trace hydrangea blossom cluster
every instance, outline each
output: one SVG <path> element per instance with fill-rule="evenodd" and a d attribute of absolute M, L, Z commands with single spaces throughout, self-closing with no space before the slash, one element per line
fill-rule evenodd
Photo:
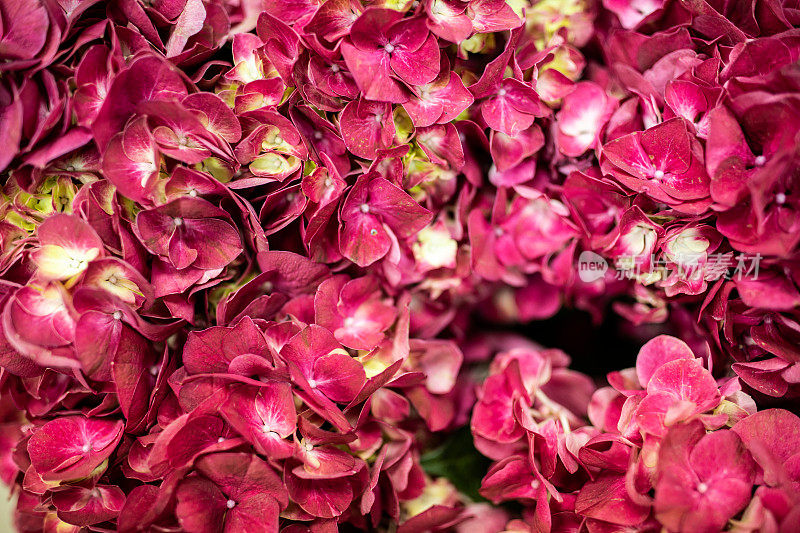
<path fill-rule="evenodd" d="M 800 457 L 800 418 L 783 408 L 758 411 L 754 400 L 743 391 L 738 377 L 715 379 L 703 358 L 696 358 L 687 344 L 672 336 L 660 335 L 647 342 L 638 354 L 636 367 L 608 374 L 609 385 L 595 390 L 590 379 L 564 368 L 569 361 L 560 350 L 543 350 L 520 339 L 503 340 L 491 363 L 490 374 L 479 391 L 471 422 L 477 448 L 495 461 L 482 481 L 481 494 L 496 504 L 513 499 L 528 504 L 522 517 L 509 521 L 506 531 L 673 531 L 677 532 L 760 531 L 789 531 L 800 521 L 800 505 L 796 490 L 799 479 L 792 464 Z"/>
<path fill-rule="evenodd" d="M 0 333 L 0 477 L 16 494 L 18 531 L 326 532 L 345 528 L 414 531 L 737 531 L 788 531 L 800 521 L 800 419 L 791 411 L 800 391 L 799 207 L 800 13 L 794 4 L 768 1 L 510 0 L 0 0 Z M 500 329 L 554 317 L 564 306 L 589 312 L 598 324 L 611 313 L 651 334 L 633 367 L 608 373 L 608 387 L 572 369 L 567 354 Z M 490 464 L 475 495 L 430 459 L 452 437 L 469 439 Z M 589 278 L 578 274 L 585 254 L 612 266 Z"/>

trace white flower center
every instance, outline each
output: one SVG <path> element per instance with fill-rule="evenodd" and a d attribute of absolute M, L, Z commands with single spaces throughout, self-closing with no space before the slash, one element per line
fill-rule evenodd
<path fill-rule="evenodd" d="M 501 96 L 505 96 L 507 94 L 507 90 L 502 88 L 498 91 L 498 95 Z"/>
<path fill-rule="evenodd" d="M 176 217 L 172 219 L 175 226 L 179 226 L 183 225 L 184 220 L 180 217 Z"/>
<path fill-rule="evenodd" d="M 783 205 L 786 201 L 786 197 L 785 193 L 777 193 L 775 196 L 775 202 L 779 205 Z"/>
<path fill-rule="evenodd" d="M 368 204 L 364 203 L 360 205 L 360 211 L 365 214 L 370 212 L 370 208 Z"/>
<path fill-rule="evenodd" d="M 755 165 L 758 166 L 763 166 L 766 162 L 766 157 L 762 155 L 760 155 L 755 158 Z"/>
<path fill-rule="evenodd" d="M 654 173 L 654 177 L 656 180 L 660 180 L 663 179 L 665 174 L 664 173 L 662 170 L 656 170 Z"/>
<path fill-rule="evenodd" d="M 706 492 L 708 489 L 708 485 L 705 483 L 700 483 L 697 487 L 697 491 L 702 494 Z"/>
<path fill-rule="evenodd" d="M 229 509 L 233 509 L 236 505 L 236 502 L 231 499 L 228 499 L 226 503 L 226 507 Z"/>
<path fill-rule="evenodd" d="M 81 448 L 81 451 L 84 453 L 88 453 L 91 448 L 90 444 L 89 443 L 85 443 Z"/>
<path fill-rule="evenodd" d="M 339 66 L 334 64 L 334 65 L 331 66 L 331 70 L 333 73 L 337 73 L 340 71 L 340 67 Z"/>
<path fill-rule="evenodd" d="M 315 388 L 317 387 L 317 383 L 315 379 L 310 379 L 309 378 L 308 383 L 311 388 Z"/>
<path fill-rule="evenodd" d="M 388 53 L 391 54 L 395 49 L 394 45 L 390 43 L 388 43 L 384 46 L 384 50 Z"/>
<path fill-rule="evenodd" d="M 118 310 L 113 313 L 113 317 L 115 320 L 119 320 L 122 318 L 123 314 L 121 311 Z"/>

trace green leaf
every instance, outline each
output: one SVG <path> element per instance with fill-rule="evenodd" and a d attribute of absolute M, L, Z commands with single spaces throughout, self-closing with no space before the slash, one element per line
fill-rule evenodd
<path fill-rule="evenodd" d="M 425 472 L 434 477 L 444 477 L 451 481 L 459 491 L 474 501 L 486 501 L 479 493 L 481 480 L 488 470 L 491 461 L 479 453 L 474 447 L 472 435 L 468 426 L 464 426 L 448 437 L 442 445 L 422 455 L 420 462 Z"/>

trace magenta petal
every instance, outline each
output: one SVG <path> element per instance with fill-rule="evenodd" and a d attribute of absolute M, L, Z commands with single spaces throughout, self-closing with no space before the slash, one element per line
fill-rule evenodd
<path fill-rule="evenodd" d="M 436 37 L 431 33 L 419 49 L 412 51 L 399 47 L 391 55 L 391 69 L 404 81 L 412 85 L 421 85 L 433 81 L 439 73 L 439 49 Z"/>
<path fill-rule="evenodd" d="M 198 470 L 220 487 L 227 497 L 237 502 L 259 495 L 267 495 L 285 507 L 288 503 L 280 477 L 269 465 L 254 454 L 227 452 L 211 454 L 203 457 L 197 464 Z"/>
<path fill-rule="evenodd" d="M 382 49 L 366 51 L 345 42 L 342 45 L 342 53 L 346 63 L 365 99 L 384 102 L 401 103 L 408 99 L 407 93 L 399 83 L 391 77 L 390 59 L 388 54 Z"/>
<path fill-rule="evenodd" d="M 478 33 L 485 33 L 508 30 L 519 27 L 522 22 L 511 6 L 507 2 L 495 0 L 472 0 L 468 6 L 467 13 L 472 20 L 474 30 Z"/>
<path fill-rule="evenodd" d="M 362 100 L 354 100 L 345 107 L 340 116 L 340 128 L 344 142 L 352 153 L 359 157 L 370 159 L 375 158 L 379 150 L 389 148 L 394 138 L 395 128 L 392 113 L 391 105 L 387 103 L 370 102 Z"/>
<path fill-rule="evenodd" d="M 774 479 L 776 474 L 775 467 L 783 463 L 800 450 L 800 418 L 788 411 L 781 409 L 768 409 L 751 415 L 737 423 L 731 430 L 738 434 L 746 446 L 752 453 L 770 479 Z"/>
<path fill-rule="evenodd" d="M 23 117 L 23 107 L 22 102 L 18 97 L 15 87 L 12 85 L 13 94 L 4 93 L 0 93 L 0 95 L 11 100 L 10 105 L 4 105 L 0 111 L 0 142 L 5 148 L 0 155 L 0 169 L 4 170 L 18 153 L 22 133 Z"/>
<path fill-rule="evenodd" d="M 199 92 L 188 95 L 182 102 L 185 107 L 195 111 L 200 115 L 200 119 L 211 132 L 215 133 L 230 143 L 236 143 L 241 139 L 242 133 L 241 125 L 233 112 L 220 97 L 212 93 Z"/>
<path fill-rule="evenodd" d="M 647 389 L 648 393 L 667 392 L 682 400 L 691 401 L 702 412 L 716 406 L 720 399 L 720 394 L 713 376 L 694 359 L 677 359 L 663 364 L 657 369 L 648 382 Z"/>
<path fill-rule="evenodd" d="M 177 503 L 175 513 L 183 529 L 190 533 L 215 533 L 221 530 L 227 508 L 226 504 L 227 500 L 219 488 L 209 480 L 199 477 L 194 477 L 183 481 L 176 492 Z"/>
<path fill-rule="evenodd" d="M 182 268 L 174 259 L 172 244 L 178 240 L 182 243 L 179 249 L 189 251 L 189 257 L 180 256 L 179 263 L 187 266 L 191 264 L 197 268 L 211 270 L 226 266 L 241 253 L 241 242 L 238 231 L 228 222 L 220 219 L 208 218 L 204 219 L 187 219 L 181 228 L 174 233 L 170 243 L 170 251 L 169 256 L 176 268 Z"/>
<path fill-rule="evenodd" d="M 694 355 L 686 343 L 674 337 L 661 335 L 650 340 L 641 348 L 637 357 L 636 366 L 637 377 L 641 386 L 646 387 L 654 373 L 665 363 L 678 359 L 693 359 Z"/>
<path fill-rule="evenodd" d="M 539 102 L 538 95 L 530 86 L 518 80 L 510 78 L 505 80 L 494 96 L 490 97 L 483 102 L 481 109 L 483 118 L 489 127 L 512 137 L 531 126 L 538 112 Z"/>
<path fill-rule="evenodd" d="M 125 502 L 125 494 L 119 487 L 99 485 L 92 489 L 77 486 L 63 491 L 54 492 L 52 498 L 53 504 L 58 510 L 59 517 L 66 522 L 77 525 L 86 526 L 113 519 L 118 516 Z"/>
<path fill-rule="evenodd" d="M 393 231 L 400 238 L 410 237 L 429 224 L 432 218 L 432 213 L 418 204 L 408 193 L 383 178 L 370 180 L 368 198 L 366 203 L 369 207 L 369 213 L 376 213 Z M 357 206 L 353 205 L 348 196 L 348 201 L 343 208 L 343 217 L 345 212 L 355 209 L 362 210 L 361 203 Z"/>
<path fill-rule="evenodd" d="M 362 364 L 345 353 L 341 352 L 334 352 L 321 356 L 314 365 L 313 376 L 317 388 L 330 399 L 337 402 L 348 402 L 356 396 L 366 381 L 366 376 Z"/>
<path fill-rule="evenodd" d="M 575 511 L 585 516 L 624 526 L 634 526 L 642 522 L 648 516 L 650 509 L 646 506 L 637 503 L 628 495 L 624 475 L 606 474 L 597 479 L 586 483 L 581 490 L 575 503 Z"/>
<path fill-rule="evenodd" d="M 221 410 L 224 417 L 232 427 L 255 446 L 257 451 L 275 459 L 289 457 L 295 447 L 283 439 L 295 432 L 297 417 L 290 387 L 287 383 L 267 383 L 262 388 L 246 387 L 239 387 L 230 395 Z"/>
<path fill-rule="evenodd" d="M 355 46 L 362 49 L 367 50 L 375 49 L 385 44 L 388 39 L 385 32 L 396 22 L 402 18 L 402 14 L 398 11 L 386 8 L 371 7 L 362 13 L 353 24 L 350 32 L 350 36 Z"/>
<path fill-rule="evenodd" d="M 357 13 L 363 9 L 360 3 L 354 0 L 331 0 L 324 3 L 319 7 L 310 21 L 305 27 L 305 31 L 315 34 L 329 41 L 333 41 L 347 35 L 354 23 L 352 16 L 353 13 Z"/>
<path fill-rule="evenodd" d="M 328 330 L 317 325 L 312 325 L 305 328 L 294 336 L 281 350 L 281 356 L 288 361 L 295 363 L 307 379 L 311 377 L 315 361 L 321 356 L 332 352 L 341 349 L 340 345 Z"/>
<path fill-rule="evenodd" d="M 207 13 L 201 0 L 188 0 L 177 19 L 170 36 L 166 44 L 166 57 L 172 57 L 178 55 L 183 51 L 190 37 L 200 32 L 203 28 Z"/>
<path fill-rule="evenodd" d="M 391 247 L 392 240 L 378 218 L 372 215 L 356 215 L 346 222 L 340 232 L 341 253 L 346 257 L 360 266 L 368 266 L 385 256 Z"/>
<path fill-rule="evenodd" d="M 289 474 L 285 476 L 287 489 L 290 497 L 295 502 L 305 511 L 314 516 L 325 518 L 331 518 L 341 515 L 349 506 L 353 498 L 353 489 L 348 479 L 319 479 L 307 480 Z"/>
<path fill-rule="evenodd" d="M 169 203 L 150 210 L 142 211 L 137 215 L 134 228 L 145 246 L 154 253 L 167 258 L 175 268 L 182 270 L 189 266 L 205 270 L 218 269 L 228 265 L 233 259 L 241 253 L 241 241 L 238 232 L 227 219 L 227 213 L 208 202 L 198 198 L 182 197 Z"/>
<path fill-rule="evenodd" d="M 117 75 L 94 123 L 92 129 L 99 147 L 104 150 L 113 135 L 120 130 L 140 103 L 155 100 L 183 99 L 187 93 L 182 78 L 165 61 L 153 55 L 145 55 L 135 61 Z"/>
<path fill-rule="evenodd" d="M 75 416 L 60 418 L 49 422 L 37 430 L 28 443 L 28 452 L 31 458 L 31 463 L 43 480 L 71 480 L 86 477 L 105 460 L 109 457 L 122 437 L 122 422 L 111 420 Z"/>
<path fill-rule="evenodd" d="M 243 531 L 278 531 L 280 523 L 280 506 L 277 500 L 268 494 L 256 494 L 237 502 L 234 508 L 227 514 L 225 522 L 226 531 L 236 532 Z"/>
<path fill-rule="evenodd" d="M 103 172 L 110 182 L 125 196 L 137 201 L 143 202 L 153 198 L 154 191 L 152 185 L 158 170 L 159 162 L 155 141 L 146 124 L 146 120 L 142 118 L 130 124 L 121 132 L 112 137 L 103 156 Z"/>
<path fill-rule="evenodd" d="M 7 60 L 14 59 L 31 59 L 40 51 L 45 44 L 47 38 L 49 21 L 48 12 L 40 1 L 6 0 L 0 5 L 3 18 L 3 25 L 0 29 L 0 58 Z"/>
<path fill-rule="evenodd" d="M 753 483 L 756 468 L 755 463 L 738 435 L 734 431 L 721 430 L 705 435 L 694 447 L 689 458 L 690 464 L 701 480 L 722 479 L 738 479 L 748 483 Z"/>

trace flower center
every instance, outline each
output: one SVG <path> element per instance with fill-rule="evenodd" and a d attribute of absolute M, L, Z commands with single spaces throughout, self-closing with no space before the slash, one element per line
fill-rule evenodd
<path fill-rule="evenodd" d="M 317 383 L 315 379 L 310 379 L 309 378 L 308 383 L 311 388 L 315 388 L 317 387 Z"/>
<path fill-rule="evenodd" d="M 708 489 L 708 485 L 705 483 L 700 483 L 697 487 L 697 491 L 702 494 L 706 492 Z"/>
<path fill-rule="evenodd" d="M 115 320 L 119 320 L 122 318 L 123 314 L 121 311 L 118 310 L 113 313 L 113 317 Z"/>
<path fill-rule="evenodd" d="M 236 503 L 234 500 L 230 499 L 228 499 L 226 503 L 226 507 L 229 509 L 233 509 L 236 505 Z"/>
<path fill-rule="evenodd" d="M 395 49 L 394 45 L 390 43 L 388 43 L 384 46 L 384 50 L 388 53 L 391 54 Z"/>
<path fill-rule="evenodd" d="M 91 449 L 91 445 L 89 443 L 85 443 L 81 448 L 81 450 L 83 453 L 87 453 Z"/>
<path fill-rule="evenodd" d="M 505 96 L 507 94 L 507 90 L 502 88 L 498 91 L 498 95 L 501 96 Z"/>
<path fill-rule="evenodd" d="M 184 221 L 183 220 L 181 217 L 176 217 L 172 219 L 175 226 L 182 226 Z"/>
<path fill-rule="evenodd" d="M 370 208 L 368 204 L 364 203 L 360 205 L 360 211 L 365 214 L 370 212 Z"/>
<path fill-rule="evenodd" d="M 84 268 L 85 262 L 84 260 L 76 259 L 77 258 L 72 258 L 69 262 L 69 267 L 74 270 L 81 270 Z"/>
<path fill-rule="evenodd" d="M 786 201 L 786 194 L 781 192 L 782 193 L 777 193 L 775 196 L 775 202 L 779 205 L 783 205 Z"/>
<path fill-rule="evenodd" d="M 755 165 L 758 166 L 763 166 L 766 162 L 766 158 L 764 155 L 760 155 L 755 158 Z"/>
<path fill-rule="evenodd" d="M 660 180 L 663 179 L 665 174 L 664 173 L 662 170 L 656 170 L 654 173 L 654 177 L 656 180 Z"/>
<path fill-rule="evenodd" d="M 337 73 L 340 71 L 340 67 L 339 66 L 334 64 L 334 65 L 331 66 L 331 70 L 333 73 Z"/>

